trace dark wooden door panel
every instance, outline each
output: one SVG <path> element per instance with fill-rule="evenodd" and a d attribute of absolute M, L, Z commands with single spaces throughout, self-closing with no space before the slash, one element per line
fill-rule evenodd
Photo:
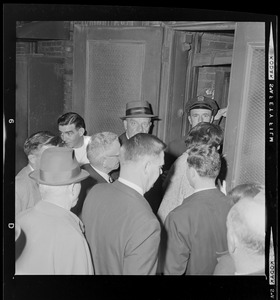
<path fill-rule="evenodd" d="M 101 28 L 76 25 L 74 32 L 74 68 L 73 91 L 73 110 L 79 113 L 85 118 L 88 134 L 92 134 L 102 131 L 112 131 L 120 135 L 124 130 L 123 125 L 120 119 L 125 113 L 125 106 L 127 102 L 141 99 L 149 101 L 151 103 L 154 113 L 158 113 L 159 101 L 159 93 L 161 62 L 162 32 L 162 28 Z M 157 123 L 153 132 L 155 135 L 157 131 Z"/>
<path fill-rule="evenodd" d="M 29 135 L 37 131 L 48 130 L 54 133 L 57 133 L 57 126 L 56 121 L 59 115 L 63 113 L 64 103 L 64 92 L 63 87 L 64 83 L 63 78 L 63 64 L 64 60 L 62 58 L 40 57 L 33 57 L 30 59 L 29 70 L 29 78 L 28 82 L 29 86 L 28 90 L 29 92 L 29 113 L 28 111 L 29 119 L 29 124 L 28 131 Z"/>

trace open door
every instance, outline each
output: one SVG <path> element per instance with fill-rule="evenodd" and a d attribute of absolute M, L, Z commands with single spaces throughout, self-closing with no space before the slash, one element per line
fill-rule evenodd
<path fill-rule="evenodd" d="M 243 22 L 237 23 L 236 27 L 231 75 L 229 90 L 228 108 L 224 142 L 224 153 L 228 164 L 227 179 L 227 191 L 240 183 L 255 182 L 265 185 L 265 23 L 255 22 Z"/>
<path fill-rule="evenodd" d="M 105 131 L 111 131 L 117 134 L 121 134 L 124 130 L 122 121 L 120 119 L 125 113 L 125 107 L 127 102 L 143 99 L 150 102 L 154 113 L 158 115 L 161 65 L 161 54 L 163 34 L 163 29 L 160 27 L 143 27 L 139 28 L 125 27 L 93 27 L 81 25 L 75 25 L 74 30 L 74 53 L 73 110 L 83 116 L 85 120 L 88 134 L 91 135 L 98 132 Z M 157 135 L 157 122 L 155 122 L 155 127 L 152 133 Z"/>

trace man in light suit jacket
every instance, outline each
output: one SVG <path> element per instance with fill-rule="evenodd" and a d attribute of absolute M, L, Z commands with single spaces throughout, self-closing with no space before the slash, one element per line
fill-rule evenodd
<path fill-rule="evenodd" d="M 16 260 L 15 269 L 17 275 L 92 275 L 94 272 L 89 247 L 84 235 L 84 226 L 81 221 L 77 216 L 70 212 L 70 208 L 76 203 L 80 189 L 80 182 L 90 175 L 87 172 L 81 169 L 75 156 L 73 149 L 62 147 L 52 147 L 44 151 L 41 158 L 40 165 L 38 169 L 30 173 L 30 177 L 37 181 L 42 198 L 35 206 L 18 214 L 16 218 L 17 223 L 26 237 L 26 243 L 20 255 Z"/>
<path fill-rule="evenodd" d="M 156 274 L 158 251 L 160 239 L 160 225 L 149 204 L 143 196 L 153 185 L 162 171 L 161 169 L 164 163 L 164 153 L 165 145 L 161 140 L 154 136 L 146 133 L 138 133 L 122 145 L 120 152 L 120 175 L 117 181 L 111 184 L 107 183 L 95 185 L 90 191 L 85 200 L 81 217 L 85 225 L 85 234 L 90 246 L 96 274 L 105 275 L 151 275 Z"/>
<path fill-rule="evenodd" d="M 100 183 L 112 182 L 112 178 L 110 177 L 109 173 L 119 167 L 119 157 L 120 145 L 118 137 L 115 133 L 109 132 L 102 132 L 91 136 L 89 143 L 87 147 L 87 157 L 90 162 L 89 164 L 84 164 L 81 168 L 87 171 L 91 175 L 81 182 L 81 191 L 79 195 L 79 199 L 75 207 L 70 210 L 78 216 L 80 216 L 82 209 L 83 204 L 87 194 L 92 187 L 97 184 Z"/>
<path fill-rule="evenodd" d="M 38 169 L 42 153 L 47 148 L 59 145 L 61 141 L 60 137 L 54 136 L 51 132 L 45 131 L 40 131 L 33 134 L 28 138 L 26 140 L 24 144 L 24 151 L 28 159 L 28 165 L 23 168 L 16 176 L 15 181 L 15 213 L 16 215 L 20 212 L 29 208 L 33 207 L 37 202 L 41 200 L 41 196 L 39 190 L 38 184 L 28 175 L 34 170 Z"/>

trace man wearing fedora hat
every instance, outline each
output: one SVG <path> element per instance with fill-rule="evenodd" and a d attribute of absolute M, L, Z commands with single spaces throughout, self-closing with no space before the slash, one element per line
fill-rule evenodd
<path fill-rule="evenodd" d="M 120 142 L 122 144 L 137 133 L 149 133 L 152 124 L 152 120 L 158 119 L 158 116 L 154 115 L 152 111 L 150 103 L 146 101 L 133 101 L 126 104 L 126 111 L 125 116 L 121 118 L 123 121 L 125 132 L 119 136 Z"/>
<path fill-rule="evenodd" d="M 39 182 L 39 189 L 43 200 L 39 202 L 32 208 L 24 211 L 18 215 L 16 220 L 22 230 L 26 236 L 26 244 L 21 255 L 16 262 L 16 274 L 66 275 L 77 274 L 83 274 L 88 275 L 93 274 L 93 267 L 89 248 L 83 232 L 83 224 L 79 218 L 70 211 L 71 207 L 76 204 L 80 190 L 80 182 L 89 176 L 88 172 L 81 169 L 76 159 L 73 149 L 56 147 L 45 149 L 42 155 L 40 163 L 39 169 L 30 173 L 30 177 Z"/>

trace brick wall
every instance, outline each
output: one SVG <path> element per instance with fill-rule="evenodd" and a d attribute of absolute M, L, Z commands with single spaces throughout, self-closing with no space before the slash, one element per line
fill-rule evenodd
<path fill-rule="evenodd" d="M 64 74 L 64 98 L 65 112 L 71 110 L 72 106 L 72 86 L 73 64 L 73 40 L 49 40 L 45 41 L 29 42 L 16 42 L 16 55 L 37 54 L 42 54 L 49 57 L 64 57 L 64 67 L 62 71 Z"/>
<path fill-rule="evenodd" d="M 47 56 L 60 57 L 64 57 L 64 55 L 65 49 L 64 51 L 65 45 L 64 47 L 65 41 L 61 41 L 59 40 L 57 41 L 38 41 L 37 44 L 37 53 L 43 54 Z"/>
<path fill-rule="evenodd" d="M 218 51 L 225 51 L 233 49 L 234 35 L 232 34 L 219 34 L 203 33 L 201 40 L 201 46 L 200 53 L 210 53 Z M 206 95 L 210 97 L 214 96 L 215 74 L 217 69 L 223 69 L 223 67 L 216 66 L 218 67 L 201 67 L 199 70 L 198 84 L 197 91 L 197 95 Z"/>

